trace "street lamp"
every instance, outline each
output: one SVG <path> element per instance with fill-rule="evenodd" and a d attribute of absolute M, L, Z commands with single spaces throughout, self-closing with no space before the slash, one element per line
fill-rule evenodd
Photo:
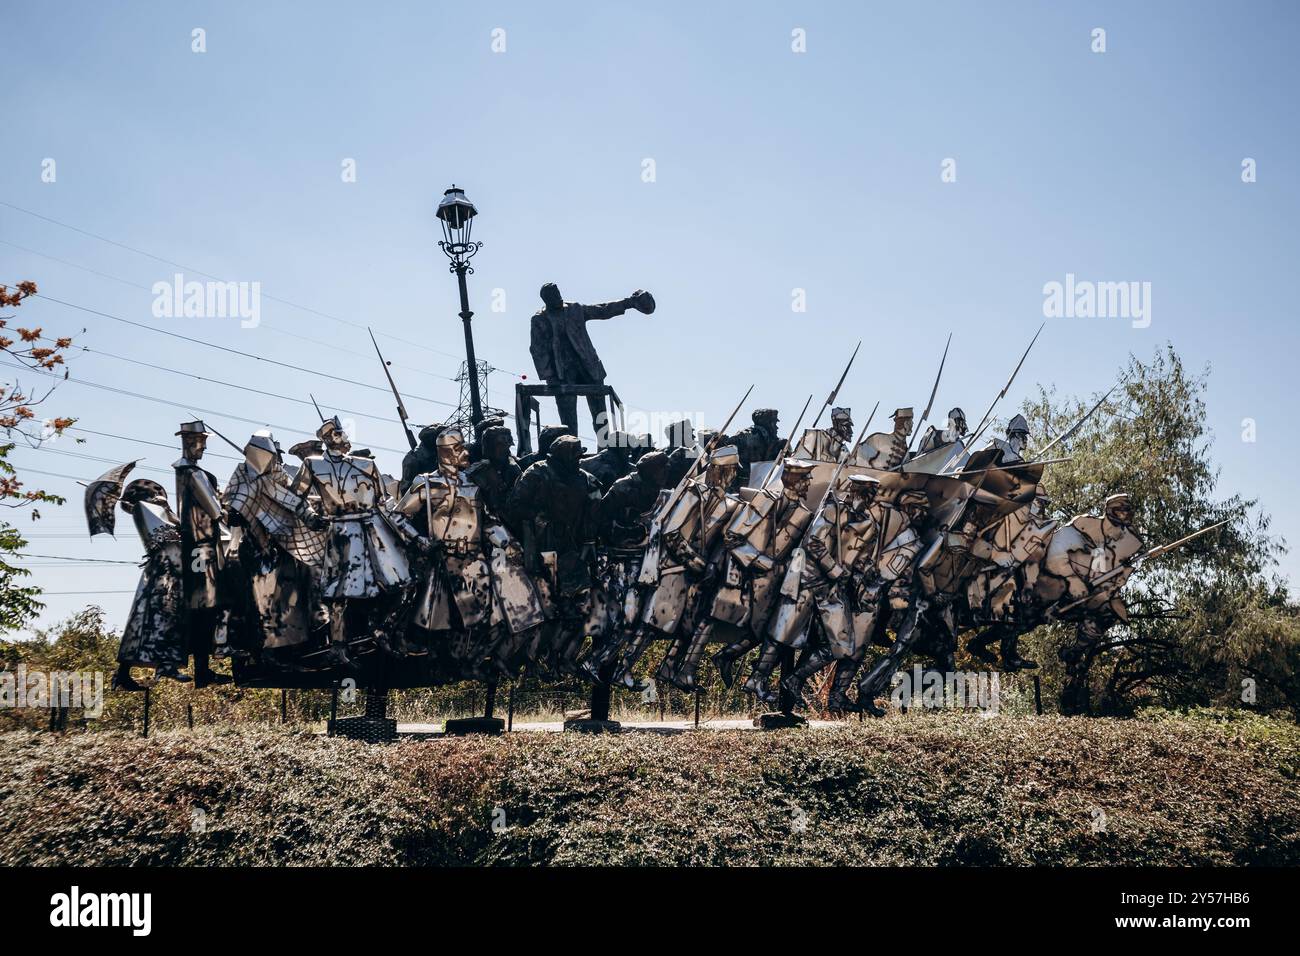
<path fill-rule="evenodd" d="M 466 280 L 466 275 L 475 272 L 468 262 L 482 246 L 482 242 L 471 242 L 472 219 L 478 214 L 475 206 L 468 200 L 463 190 L 453 184 L 445 193 L 437 209 L 437 217 L 441 220 L 444 237 L 438 244 L 451 261 L 449 269 L 457 275 L 460 295 L 460 316 L 463 322 L 471 403 L 471 426 L 475 430 L 483 418 L 478 382 L 478 371 L 472 335 L 471 321 L 473 314 L 469 308 Z"/>

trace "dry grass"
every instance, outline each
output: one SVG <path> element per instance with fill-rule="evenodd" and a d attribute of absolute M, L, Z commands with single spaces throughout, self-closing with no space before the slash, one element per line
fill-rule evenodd
<path fill-rule="evenodd" d="M 1121 864 L 1226 865 L 1300 863 L 1300 731 L 1292 724 L 1254 718 L 1224 722 L 1182 718 L 1128 721 L 972 716 L 942 712 L 791 732 L 706 732 L 676 736 L 516 734 L 494 739 L 443 739 L 375 747 L 271 727 L 165 732 L 146 740 L 114 733 L 0 735 L 0 864 L 188 865 L 623 864 L 679 865 L 884 864 Z"/>

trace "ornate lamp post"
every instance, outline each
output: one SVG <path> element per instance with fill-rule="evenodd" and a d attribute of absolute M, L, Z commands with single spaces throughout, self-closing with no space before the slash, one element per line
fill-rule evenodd
<path fill-rule="evenodd" d="M 439 242 L 439 246 L 451 261 L 449 270 L 457 275 L 460 299 L 460 317 L 463 322 L 471 403 L 471 426 L 475 430 L 483 418 L 478 382 L 478 369 L 474 348 L 471 323 L 473 314 L 469 308 L 466 279 L 474 270 L 469 261 L 482 246 L 482 242 L 471 242 L 472 219 L 478 214 L 476 208 L 467 198 L 463 190 L 453 184 L 445 193 L 437 209 L 437 216 L 442 222 L 444 240 Z"/>

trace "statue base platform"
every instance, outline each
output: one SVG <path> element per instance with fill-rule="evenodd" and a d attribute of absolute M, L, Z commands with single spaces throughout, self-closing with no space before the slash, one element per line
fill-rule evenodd
<path fill-rule="evenodd" d="M 565 732 L 588 733 L 618 733 L 621 729 L 621 725 L 618 721 L 610 720 L 572 719 L 564 722 L 563 728 Z"/>
<path fill-rule="evenodd" d="M 798 714 L 777 711 L 761 714 L 753 719 L 753 726 L 758 729 L 767 730 L 798 728 L 807 726 L 807 719 Z"/>
<path fill-rule="evenodd" d="M 360 740 L 369 743 L 383 743 L 397 740 L 397 723 L 396 719 L 359 716 L 336 719 L 333 723 L 331 735 L 348 739 Z"/>
<path fill-rule="evenodd" d="M 477 734 L 499 735 L 503 733 L 505 728 L 505 723 L 502 719 L 494 717 L 475 717 L 471 718 L 450 719 L 445 722 L 444 729 L 445 734 L 449 736 L 459 736 Z"/>

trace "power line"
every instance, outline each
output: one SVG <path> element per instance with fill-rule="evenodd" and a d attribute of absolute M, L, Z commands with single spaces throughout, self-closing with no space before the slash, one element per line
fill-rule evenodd
<path fill-rule="evenodd" d="M 130 437 L 89 429 L 79 426 L 69 426 L 66 430 L 86 433 L 92 435 L 166 449 L 179 455 L 182 451 L 174 444 Z M 217 458 L 234 461 L 242 461 L 243 459 L 236 456 L 215 452 L 209 450 L 205 452 L 204 458 Z"/>
<path fill-rule="evenodd" d="M 239 356 L 324 378 L 389 394 L 389 389 L 380 386 L 269 358 L 156 327 L 65 301 L 37 292 L 35 297 L 41 299 L 129 325 L 138 328 Z M 405 397 L 456 408 L 455 403 L 412 394 Z"/>
<path fill-rule="evenodd" d="M 81 557 L 69 557 L 63 556 L 23 553 L 19 553 L 18 557 L 30 557 L 51 560 L 78 561 L 96 564 L 123 565 L 130 565 L 138 567 L 140 562 L 114 559 L 100 559 Z"/>
<path fill-rule="evenodd" d="M 18 206 L 0 199 L 0 204 L 19 212 L 154 260 L 216 281 L 225 282 L 231 281 L 222 278 L 145 251 Z M 365 324 L 346 319 L 284 299 L 262 293 L 265 298 L 345 325 L 360 329 L 368 328 Z M 377 334 L 401 343 L 454 358 L 459 356 L 379 330 Z"/>
<path fill-rule="evenodd" d="M 136 365 L 205 382 L 307 406 L 314 407 L 311 401 L 221 380 L 210 378 L 191 372 L 159 365 L 106 352 L 86 346 L 76 346 L 76 350 L 106 357 Z M 337 412 L 388 423 L 392 423 L 392 416 L 382 416 L 332 405 L 331 407 Z"/>
<path fill-rule="evenodd" d="M 80 270 L 96 276 L 120 283 L 129 287 L 152 293 L 152 288 L 112 274 L 104 272 L 0 238 L 0 243 L 30 254 Z M 329 349 L 351 355 L 356 355 L 356 349 L 341 346 L 308 336 L 282 329 L 269 323 L 260 327 L 277 334 L 308 342 Z M 393 367 L 445 381 L 455 381 L 454 377 L 442 375 L 417 367 L 394 362 Z M 457 358 L 450 353 L 444 353 L 450 357 Z"/>
<path fill-rule="evenodd" d="M 183 404 L 79 378 L 64 379 L 56 374 L 32 369 L 18 363 L 8 362 L 10 366 L 40 375 L 57 378 L 70 384 L 76 384 L 146 401 L 212 416 L 218 420 L 222 419 L 250 424 L 259 428 L 268 427 L 296 434 L 314 434 L 316 429 L 308 429 L 241 417 L 222 411 L 205 408 L 189 404 Z M 371 444 L 371 449 L 391 452 L 404 455 L 408 450 Z"/>
<path fill-rule="evenodd" d="M 119 589 L 115 590 L 68 591 L 53 591 L 43 590 L 40 592 L 42 596 L 50 595 L 67 596 L 83 596 L 96 595 L 119 594 L 131 594 L 135 593 L 135 589 Z"/>

